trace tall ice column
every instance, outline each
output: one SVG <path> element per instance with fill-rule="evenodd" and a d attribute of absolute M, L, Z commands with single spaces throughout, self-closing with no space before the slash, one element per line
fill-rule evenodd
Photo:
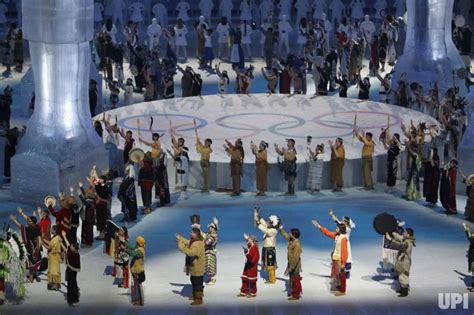
<path fill-rule="evenodd" d="M 399 57 L 399 59 L 395 66 L 396 71 L 392 79 L 392 86 L 396 89 L 398 80 L 403 73 L 407 74 L 408 83 L 415 81 L 421 84 L 426 92 L 430 87 L 430 83 L 437 82 L 441 92 L 440 97 L 442 97 L 447 88 L 455 85 L 459 87 L 462 95 L 466 92 L 463 80 L 457 77 L 457 70 L 465 66 L 452 40 L 452 20 L 454 0 L 407 0 L 407 32 L 403 55 Z"/>
<path fill-rule="evenodd" d="M 89 42 L 93 37 L 93 18 L 94 4 L 93 0 L 22 0 L 24 38 L 28 40 L 34 76 L 36 98 L 35 111 L 27 124 L 27 131 L 12 162 L 12 178 L 11 191 L 14 199 L 38 203 L 46 194 L 56 194 L 60 191 L 67 191 L 69 186 L 76 186 L 78 180 L 84 180 L 93 165 L 97 165 L 98 171 L 107 167 L 106 159 L 107 155 L 102 141 L 93 129 L 89 111 L 88 89 L 91 57 Z"/>

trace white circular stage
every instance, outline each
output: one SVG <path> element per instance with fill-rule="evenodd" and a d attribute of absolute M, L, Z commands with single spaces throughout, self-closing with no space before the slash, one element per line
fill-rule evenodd
<path fill-rule="evenodd" d="M 165 133 L 161 145 L 170 149 L 169 119 L 172 123 L 176 136 L 185 138 L 186 144 L 190 149 L 189 155 L 192 164 L 190 186 L 199 187 L 200 177 L 199 157 L 194 146 L 196 140 L 192 121 L 196 119 L 199 135 L 202 140 L 210 137 L 213 141 L 213 153 L 211 157 L 214 187 L 231 187 L 228 166 L 230 159 L 222 147 L 225 139 L 232 141 L 241 137 L 246 150 L 243 189 L 253 189 L 253 168 L 254 158 L 250 150 L 250 140 L 257 144 L 263 139 L 270 144 L 268 160 L 276 166 L 271 168 L 269 176 L 274 189 L 280 189 L 280 183 L 276 184 L 271 176 L 281 176 L 276 161 L 277 155 L 273 147 L 274 142 L 281 146 L 286 146 L 286 138 L 295 138 L 298 155 L 298 180 L 300 189 L 304 189 L 307 146 L 307 137 L 312 136 L 312 150 L 318 144 L 322 143 L 326 146 L 325 161 L 329 161 L 328 140 L 343 137 L 346 153 L 345 182 L 346 186 L 356 185 L 360 183 L 358 174 L 362 143 L 353 139 L 352 132 L 356 115 L 356 127 L 365 131 L 373 133 L 376 144 L 376 164 L 374 168 L 374 179 L 383 180 L 385 175 L 385 151 L 382 144 L 377 141 L 381 128 L 386 128 L 389 120 L 391 133 L 401 133 L 401 122 L 408 126 L 411 120 L 416 123 L 422 121 L 429 125 L 438 125 L 437 121 L 429 116 L 413 110 L 381 103 L 347 98 L 300 95 L 282 95 L 254 94 L 250 95 L 213 95 L 198 97 L 178 98 L 137 104 L 112 110 L 107 112 L 112 118 L 116 117 L 120 128 L 133 131 L 134 137 L 137 141 L 139 125 L 141 138 L 151 141 L 151 132 Z M 150 148 L 136 141 L 136 145 L 146 151 Z M 152 131 L 150 131 L 150 117 L 153 117 Z M 323 176 L 330 174 L 326 166 Z M 123 148 L 123 140 L 119 143 L 119 148 Z"/>

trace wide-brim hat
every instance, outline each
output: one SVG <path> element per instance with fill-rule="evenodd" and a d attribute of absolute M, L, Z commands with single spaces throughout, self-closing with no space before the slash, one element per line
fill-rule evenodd
<path fill-rule="evenodd" d="M 48 207 L 49 202 L 51 201 L 52 202 L 52 206 L 53 208 L 56 204 L 56 199 L 55 197 L 51 195 L 47 195 L 44 199 L 44 204 Z"/>

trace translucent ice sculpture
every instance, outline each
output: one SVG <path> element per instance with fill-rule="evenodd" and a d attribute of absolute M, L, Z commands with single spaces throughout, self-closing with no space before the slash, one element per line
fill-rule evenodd
<path fill-rule="evenodd" d="M 36 98 L 35 111 L 27 125 L 27 132 L 22 140 L 17 154 L 12 161 L 12 195 L 15 199 L 39 203 L 46 194 L 56 194 L 60 191 L 66 191 L 69 186 L 76 186 L 78 180 L 84 180 L 92 165 L 96 164 L 98 170 L 106 168 L 106 154 L 102 141 L 94 131 L 90 117 L 88 99 L 90 52 L 89 42 L 93 35 L 93 0 L 23 0 L 23 27 L 24 37 L 28 40 L 34 76 Z"/>
<path fill-rule="evenodd" d="M 463 81 L 457 74 L 458 69 L 464 68 L 463 62 L 452 40 L 452 20 L 454 0 L 407 0 L 407 32 L 403 55 L 399 59 L 395 66 L 396 71 L 392 79 L 392 86 L 397 87 L 397 83 L 400 77 L 403 73 L 407 73 L 407 79 L 409 83 L 416 81 L 422 85 L 425 91 L 429 90 L 430 84 L 437 82 L 442 96 L 448 87 L 458 86 L 462 95 L 466 92 Z"/>

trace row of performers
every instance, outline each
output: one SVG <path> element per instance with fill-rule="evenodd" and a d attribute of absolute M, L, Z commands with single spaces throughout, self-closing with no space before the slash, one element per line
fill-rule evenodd
<path fill-rule="evenodd" d="M 401 150 L 405 147 L 407 156 L 407 181 L 405 195 L 408 200 L 420 199 L 422 191 L 429 205 L 437 204 L 439 191 L 441 201 L 448 214 L 456 214 L 456 177 L 458 162 L 451 156 L 444 167 L 437 152 L 443 152 L 445 144 L 440 141 L 438 131 L 432 127 L 428 128 L 424 122 L 417 125 L 406 126 L 402 124 L 401 129 L 406 138 L 403 142 L 399 133 L 391 134 L 389 128 L 383 130 L 378 139 L 387 151 L 387 192 L 392 192 L 397 183 Z M 146 153 L 138 178 L 142 193 L 143 202 L 146 212 L 150 212 L 153 181 L 155 185 L 155 197 L 160 199 L 162 205 L 169 203 L 169 189 L 166 168 L 166 156 L 161 147 L 160 135 L 154 132 L 151 143 L 139 137 L 140 142 L 151 147 L 151 152 Z M 170 123 L 172 150 L 166 150 L 174 161 L 177 171 L 177 187 L 181 192 L 180 199 L 186 199 L 189 171 L 189 157 L 184 138 L 175 139 L 171 122 Z M 373 161 L 376 144 L 372 133 L 363 131 L 355 127 L 352 134 L 362 143 L 361 163 L 363 186 L 366 190 L 374 190 L 373 169 Z M 223 145 L 230 158 L 230 166 L 232 182 L 232 196 L 240 195 L 242 170 L 245 153 L 241 139 L 237 139 L 234 144 L 228 141 Z M 328 141 L 331 150 L 330 171 L 332 191 L 338 192 L 343 189 L 343 170 L 345 162 L 345 151 L 343 139 L 337 137 L 336 141 Z M 282 159 L 280 165 L 288 185 L 287 195 L 295 194 L 296 162 L 295 139 L 287 139 L 287 147 L 283 148 L 275 144 L 275 151 Z M 308 146 L 308 156 L 309 166 L 307 178 L 307 190 L 312 193 L 321 189 L 324 160 L 324 144 L 318 144 L 314 151 Z M 263 196 L 267 190 L 269 164 L 267 160 L 268 150 L 268 143 L 262 140 L 258 146 L 251 142 L 251 150 L 255 157 L 257 196 Z M 196 150 L 201 156 L 200 162 L 203 179 L 203 192 L 210 192 L 210 159 L 213 152 L 212 139 L 200 140 L 195 122 Z M 474 192 L 471 197 L 471 187 L 474 182 L 474 176 L 466 176 L 461 172 L 467 187 L 468 201 L 466 207 L 466 217 L 474 219 Z M 124 159 L 127 163 L 135 141 L 131 130 L 124 134 L 125 142 Z M 423 191 L 420 184 L 420 177 L 424 177 Z M 426 141 L 427 136 L 431 137 L 431 142 Z"/>

